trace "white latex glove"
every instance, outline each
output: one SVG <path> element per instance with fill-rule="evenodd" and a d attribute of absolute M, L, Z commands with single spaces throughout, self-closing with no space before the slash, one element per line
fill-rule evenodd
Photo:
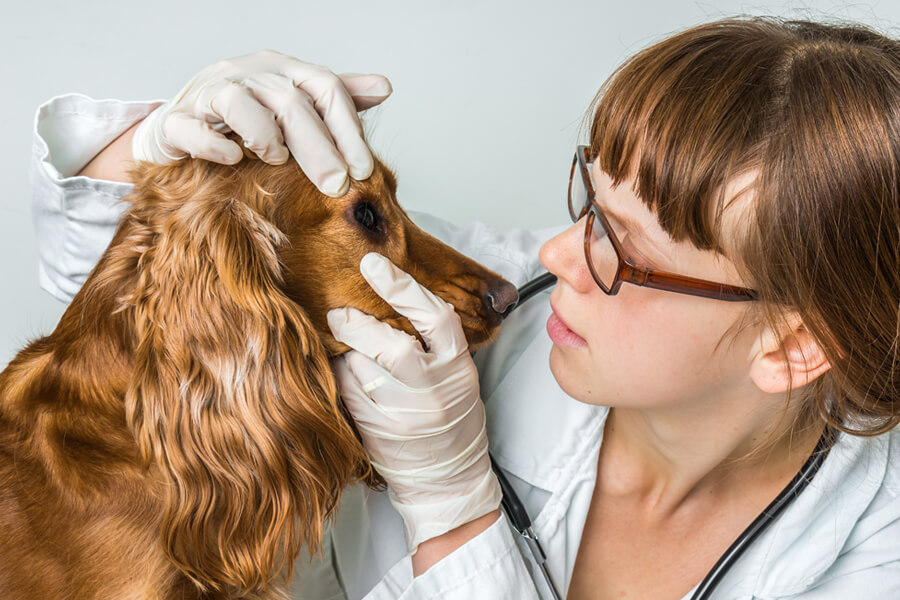
<path fill-rule="evenodd" d="M 452 306 L 431 293 L 381 255 L 370 253 L 361 260 L 360 272 L 376 292 L 415 327 L 429 347 L 426 352 L 416 338 L 353 308 L 335 309 L 328 313 L 328 323 L 336 338 L 355 349 L 334 361 L 344 403 L 354 418 L 373 465 L 387 482 L 390 500 L 403 519 L 409 552 L 413 552 L 421 542 L 442 534 L 499 508 L 502 493 L 490 464 L 483 403 L 480 398 L 478 374 L 470 355 L 458 315 Z"/>
<path fill-rule="evenodd" d="M 392 91 L 389 81 L 381 75 L 337 75 L 327 69 L 272 51 L 267 50 L 217 63 L 200 72 L 170 101 L 159 107 L 144 120 L 135 132 L 132 147 L 135 159 L 164 164 L 189 155 L 224 164 L 236 164 L 243 157 L 242 148 L 222 134 L 234 131 L 242 137 L 245 145 L 268 164 L 284 164 L 292 154 L 311 181 L 325 194 L 339 197 L 349 188 L 348 174 L 357 180 L 369 177 L 374 167 L 372 155 L 364 139 L 357 112 L 381 103 Z"/>

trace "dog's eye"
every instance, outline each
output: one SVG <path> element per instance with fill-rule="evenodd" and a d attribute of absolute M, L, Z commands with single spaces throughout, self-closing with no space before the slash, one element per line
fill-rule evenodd
<path fill-rule="evenodd" d="M 367 202 L 361 202 L 355 207 L 354 216 L 358 223 L 367 229 L 374 232 L 378 232 L 378 215 L 373 205 Z"/>

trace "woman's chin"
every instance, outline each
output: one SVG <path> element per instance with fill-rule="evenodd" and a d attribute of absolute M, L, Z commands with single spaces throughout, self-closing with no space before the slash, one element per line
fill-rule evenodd
<path fill-rule="evenodd" d="M 549 364 L 551 372 L 561 389 L 569 396 L 580 401 L 588 403 L 597 403 L 595 399 L 591 398 L 591 394 L 589 390 L 584 390 L 583 370 L 571 364 L 571 357 L 567 357 L 566 349 L 554 345 L 551 349 L 549 357 Z"/>

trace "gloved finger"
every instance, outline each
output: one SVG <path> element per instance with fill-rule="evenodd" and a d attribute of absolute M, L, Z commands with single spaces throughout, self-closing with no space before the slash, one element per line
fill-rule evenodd
<path fill-rule="evenodd" d="M 474 437 L 473 425 L 467 422 L 476 417 L 475 428 L 479 427 L 478 415 L 472 415 L 482 407 L 477 403 L 457 401 L 446 407 L 441 405 L 423 407 L 415 405 L 416 394 L 408 396 L 396 387 L 377 388 L 386 390 L 386 398 L 390 403 L 380 401 L 373 393 L 370 382 L 377 382 L 379 376 L 391 377 L 379 365 L 359 352 L 351 351 L 331 362 L 337 380 L 343 403 L 352 416 L 364 440 L 367 449 L 372 455 L 382 454 L 386 451 L 392 453 L 401 446 L 424 441 L 431 451 L 440 450 L 454 443 L 456 436 L 437 437 L 456 427 L 468 438 Z M 414 461 L 421 461 L 421 452 L 416 452 Z M 401 405 L 396 405 L 399 398 Z"/>
<path fill-rule="evenodd" d="M 290 153 L 284 143 L 282 132 L 276 121 L 274 112 L 262 104 L 260 99 L 253 93 L 252 88 L 236 81 L 229 81 L 218 85 L 212 86 L 201 95 L 199 103 L 206 103 L 211 111 L 225 122 L 229 128 L 239 134 L 243 139 L 244 145 L 256 154 L 265 162 L 275 165 L 282 164 L 289 159 Z M 247 85 L 253 84 L 248 81 Z"/>
<path fill-rule="evenodd" d="M 379 254 L 373 252 L 365 255 L 360 264 L 360 272 L 375 292 L 387 302 L 400 314 L 409 320 L 428 345 L 430 353 L 446 357 L 454 357 L 467 350 L 468 347 L 459 318 L 452 306 L 436 296 L 407 273 L 396 267 L 390 260 Z"/>
<path fill-rule="evenodd" d="M 348 91 L 355 104 L 357 111 L 362 111 L 380 104 L 392 94 L 392 87 L 390 82 L 386 77 L 376 74 L 357 74 L 346 73 L 338 75 Z"/>
<path fill-rule="evenodd" d="M 352 416 L 367 445 L 367 449 L 373 450 L 372 445 L 382 446 L 381 440 L 390 439 L 404 440 L 409 438 L 403 434 L 408 425 L 397 419 L 388 406 L 383 405 L 370 395 L 368 384 L 362 382 L 370 379 L 366 372 L 373 370 L 383 375 L 387 374 L 382 368 L 369 358 L 356 351 L 350 351 L 341 356 L 333 365 L 343 403 Z M 359 366 L 363 366 L 362 372 Z"/>
<path fill-rule="evenodd" d="M 335 338 L 372 360 L 385 370 L 388 375 L 409 386 L 430 386 L 427 370 L 431 357 L 424 351 L 416 338 L 354 308 L 333 309 L 327 313 L 327 321 Z M 362 381 L 365 387 L 373 385 L 371 381 Z"/>
<path fill-rule="evenodd" d="M 287 147 L 303 171 L 314 185 L 325 194 L 332 197 L 338 197 L 346 193 L 349 188 L 349 179 L 346 164 L 337 149 L 331 134 L 314 106 L 313 101 L 305 91 L 294 86 L 291 81 L 283 78 L 279 81 L 269 77 L 258 77 L 252 84 L 254 93 L 266 107 L 273 111 Z"/>
<path fill-rule="evenodd" d="M 394 439 L 412 439 L 436 435 L 452 428 L 473 410 L 478 395 L 467 394 L 468 388 L 464 389 L 452 383 L 446 386 L 443 377 L 420 388 L 403 384 L 374 360 L 357 351 L 350 351 L 344 355 L 345 362 L 359 383 L 358 389 L 381 408 L 377 421 L 379 430 L 391 432 L 387 437 Z M 456 379 L 471 381 L 467 373 L 460 373 Z M 451 373 L 446 377 L 453 378 L 458 373 Z"/>
<path fill-rule="evenodd" d="M 364 137 L 354 101 L 340 79 L 328 70 L 326 75 L 305 80 L 298 83 L 299 87 L 306 91 L 313 100 L 315 108 L 323 120 L 335 143 L 336 147 L 348 166 L 350 175 L 355 179 L 360 180 L 367 178 L 374 169 L 374 160 Z"/>
<path fill-rule="evenodd" d="M 359 380 L 347 361 L 347 355 L 355 353 L 351 351 L 344 355 L 336 358 L 332 362 L 332 369 L 336 377 L 341 396 L 345 406 L 357 423 L 364 425 L 368 430 L 373 424 L 383 420 L 383 411 L 367 393 L 365 387 Z"/>
<path fill-rule="evenodd" d="M 235 164 L 243 158 L 243 153 L 239 145 L 228 139 L 221 133 L 215 130 L 209 123 L 197 119 L 185 113 L 176 112 L 168 116 L 163 126 L 163 131 L 169 145 L 194 157 L 222 164 Z"/>
<path fill-rule="evenodd" d="M 396 441 L 385 438 L 385 431 L 400 428 L 393 421 L 391 415 L 385 413 L 382 407 L 365 393 L 357 377 L 346 360 L 347 355 L 356 354 L 366 360 L 371 360 L 353 351 L 332 361 L 332 369 L 335 374 L 343 404 L 352 417 L 367 452 L 373 461 L 385 462 L 385 451 L 397 455 L 397 445 L 404 445 L 404 440 Z"/>
<path fill-rule="evenodd" d="M 364 179 L 370 175 L 374 169 L 374 160 L 364 139 L 355 104 L 348 91 L 339 77 L 326 68 L 302 62 L 290 57 L 282 57 L 279 72 L 292 80 L 295 86 L 305 91 L 312 100 L 315 108 L 335 144 L 338 153 L 348 168 L 351 176 L 358 180 Z M 376 91 L 380 94 L 386 90 L 376 87 Z"/>

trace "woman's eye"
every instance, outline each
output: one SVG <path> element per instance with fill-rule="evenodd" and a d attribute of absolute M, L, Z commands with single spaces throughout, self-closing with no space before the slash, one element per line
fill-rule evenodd
<path fill-rule="evenodd" d="M 358 223 L 367 229 L 374 232 L 378 231 L 378 218 L 374 206 L 367 202 L 362 202 L 355 207 L 354 216 Z"/>

